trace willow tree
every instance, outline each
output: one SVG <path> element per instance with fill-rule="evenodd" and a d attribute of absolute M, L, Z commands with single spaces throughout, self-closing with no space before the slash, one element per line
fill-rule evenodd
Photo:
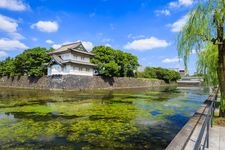
<path fill-rule="evenodd" d="M 209 43 L 204 49 L 203 51 L 199 52 L 198 56 L 197 65 L 197 72 L 204 75 L 204 79 L 207 85 L 212 86 L 217 86 L 218 84 L 218 77 L 217 73 L 218 63 L 218 53 L 217 46 Z"/>
<path fill-rule="evenodd" d="M 225 16 L 225 0 L 202 0 L 196 6 L 188 15 L 188 20 L 186 24 L 183 28 L 178 37 L 178 46 L 179 56 L 183 58 L 185 66 L 187 66 L 188 59 L 191 52 L 194 49 L 199 52 L 203 49 L 210 43 L 216 46 L 215 52 L 216 50 L 218 53 L 217 72 L 220 90 L 221 94 L 220 115 L 225 117 L 225 38 L 224 34 Z"/>

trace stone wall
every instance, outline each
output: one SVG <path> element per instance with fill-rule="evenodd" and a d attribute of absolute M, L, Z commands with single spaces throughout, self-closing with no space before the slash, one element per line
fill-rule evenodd
<path fill-rule="evenodd" d="M 146 80 L 133 78 L 123 77 L 117 77 L 111 78 L 96 76 L 92 77 L 88 76 L 82 76 L 67 75 L 63 76 L 48 76 L 50 77 L 44 76 L 39 78 L 37 77 L 29 77 L 25 76 L 10 78 L 6 77 L 0 78 L 0 87 L 7 87 L 24 88 L 28 88 L 49 89 L 64 89 L 71 90 L 90 89 L 99 89 L 120 88 L 127 88 L 144 87 L 148 87 L 166 85 L 164 81 L 158 80 Z"/>
<path fill-rule="evenodd" d="M 14 77 L 4 77 L 0 78 L 0 87 L 7 87 L 24 88 L 33 88 L 44 89 L 48 88 L 48 86 L 49 80 L 47 76 L 41 77 L 33 77 L 23 76 L 17 77 L 18 76 Z"/>

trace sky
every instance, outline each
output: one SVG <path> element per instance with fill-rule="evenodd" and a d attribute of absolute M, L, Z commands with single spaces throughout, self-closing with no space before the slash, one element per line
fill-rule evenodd
<path fill-rule="evenodd" d="M 187 13 L 192 9 L 195 4 L 195 0 L 0 0 L 0 60 L 10 57 L 14 57 L 22 52 L 26 49 L 36 47 L 57 48 L 64 44 L 81 40 L 86 49 L 91 50 L 94 46 L 103 45 L 109 46 L 116 49 L 119 49 L 137 56 L 140 65 L 145 66 L 183 69 L 183 60 L 178 58 L 178 52 L 176 46 L 177 35 L 187 21 Z M 195 72 L 196 55 L 194 51 L 190 58 L 189 65 L 189 73 L 192 74 Z"/>

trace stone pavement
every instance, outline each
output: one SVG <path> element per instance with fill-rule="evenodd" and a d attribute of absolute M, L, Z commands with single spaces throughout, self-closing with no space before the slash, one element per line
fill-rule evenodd
<path fill-rule="evenodd" d="M 212 126 L 214 127 L 210 128 L 209 146 L 210 147 L 206 150 L 225 150 L 225 127 L 217 126 Z"/>
<path fill-rule="evenodd" d="M 218 126 L 214 126 L 211 128 L 210 126 L 209 135 L 209 148 L 206 148 L 206 150 L 225 150 L 225 127 Z M 201 129 L 196 129 L 194 133 L 192 135 L 186 147 L 185 146 L 185 150 L 193 150 L 197 137 L 199 133 L 195 132 L 200 130 Z M 198 126 L 197 128 L 199 128 Z"/>

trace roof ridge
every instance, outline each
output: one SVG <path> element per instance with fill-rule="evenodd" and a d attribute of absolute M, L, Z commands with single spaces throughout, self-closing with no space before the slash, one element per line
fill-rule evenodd
<path fill-rule="evenodd" d="M 76 41 L 78 42 L 67 43 L 69 44 L 63 44 L 61 47 L 70 45 L 80 43 L 81 45 L 81 41 Z"/>

